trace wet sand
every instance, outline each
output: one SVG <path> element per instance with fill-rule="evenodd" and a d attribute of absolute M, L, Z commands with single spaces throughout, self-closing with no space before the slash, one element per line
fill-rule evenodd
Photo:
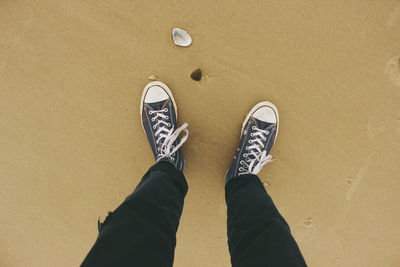
<path fill-rule="evenodd" d="M 0 3 L 0 223 L 0 265 L 9 267 L 30 266 L 78 266 L 97 237 L 97 219 L 116 207 L 136 185 L 153 160 L 140 124 L 139 100 L 148 76 L 155 75 L 173 90 L 179 109 L 179 121 L 190 123 L 190 137 L 184 148 L 187 161 L 186 174 L 190 188 L 179 230 L 175 267 L 230 266 L 226 240 L 226 217 L 223 176 L 236 146 L 241 124 L 247 111 L 258 101 L 269 100 L 279 107 L 281 123 L 279 140 L 271 153 L 277 160 L 264 168 L 260 175 L 278 207 L 289 223 L 309 266 L 399 266 L 400 220 L 400 170 L 400 78 L 399 55 L 400 5 L 396 0 L 376 1 L 338 0 L 324 3 L 316 0 L 292 1 L 148 1 L 40 0 L 36 1 L 6 0 Z M 188 48 L 175 47 L 171 40 L 170 29 L 179 26 L 191 34 L 194 43 Z M 203 79 L 197 83 L 189 77 L 197 67 L 203 70 Z"/>

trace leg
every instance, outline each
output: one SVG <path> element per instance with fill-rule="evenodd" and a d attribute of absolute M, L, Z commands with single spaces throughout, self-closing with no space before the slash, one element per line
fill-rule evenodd
<path fill-rule="evenodd" d="M 184 165 L 183 153 L 180 148 L 188 137 L 187 123 L 177 129 L 177 107 L 171 91 L 163 82 L 151 82 L 144 88 L 140 105 L 140 110 L 142 125 L 157 163 L 144 176 L 134 192 L 112 213 L 106 218 L 103 224 L 99 224 L 99 235 L 93 247 L 82 264 L 83 267 L 93 266 L 98 267 L 129 266 L 164 267 L 170 267 L 173 263 L 176 240 L 175 236 L 182 211 L 184 199 L 187 192 L 187 184 L 182 172 Z M 179 140 L 180 132 L 186 132 L 185 136 Z"/>
<path fill-rule="evenodd" d="M 307 266 L 297 245 L 290 232 L 289 227 L 278 211 L 263 185 L 256 175 L 266 163 L 273 161 L 272 157 L 269 153 L 275 142 L 278 133 L 279 117 L 277 108 L 271 103 L 266 101 L 259 103 L 252 108 L 242 125 L 240 141 L 232 163 L 225 176 L 226 186 L 226 199 L 228 210 L 228 240 L 232 263 L 234 267 L 253 267 L 269 266 L 274 267 Z"/>
<path fill-rule="evenodd" d="M 172 266 L 176 241 L 175 237 L 182 211 L 185 196 L 188 189 L 183 173 L 179 171 L 169 162 L 161 161 L 149 169 L 135 190 L 114 212 L 109 214 L 104 223 L 99 225 L 99 235 L 94 245 L 81 266 L 86 267 L 116 266 L 120 267 L 133 266 L 163 267 Z"/>
<path fill-rule="evenodd" d="M 234 267 L 246 267 L 277 266 L 281 267 L 292 266 L 307 266 L 298 247 L 290 232 L 289 227 L 283 217 L 281 216 L 257 175 L 247 174 L 230 180 L 226 186 L 226 200 L 228 208 L 228 240 L 232 263 Z"/>

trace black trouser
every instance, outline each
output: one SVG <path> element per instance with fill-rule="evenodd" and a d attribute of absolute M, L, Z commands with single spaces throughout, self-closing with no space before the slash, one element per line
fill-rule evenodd
<path fill-rule="evenodd" d="M 167 162 L 159 162 L 150 168 L 132 194 L 113 212 L 109 214 L 104 223 L 99 224 L 99 236 L 81 266 L 89 267 L 165 267 L 173 265 L 176 234 L 183 207 L 184 199 L 188 189 L 184 175 Z M 300 251 L 290 232 L 288 225 L 279 213 L 258 177 L 254 175 L 243 175 L 231 180 L 226 186 L 226 200 L 228 208 L 228 240 L 232 263 L 233 267 L 257 267 L 270 266 L 274 267 L 297 266 L 306 266 Z"/>

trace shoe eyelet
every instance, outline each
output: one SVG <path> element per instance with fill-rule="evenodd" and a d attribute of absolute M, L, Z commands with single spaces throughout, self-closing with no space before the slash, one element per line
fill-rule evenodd
<path fill-rule="evenodd" d="M 154 126 L 151 128 L 156 129 L 156 127 Z"/>
<path fill-rule="evenodd" d="M 168 112 L 168 108 L 164 108 L 164 112 Z"/>
<path fill-rule="evenodd" d="M 253 137 L 254 137 L 254 133 L 251 133 L 250 136 Z"/>
<path fill-rule="evenodd" d="M 264 141 L 266 141 L 268 139 L 264 137 L 263 140 Z"/>
<path fill-rule="evenodd" d="M 170 157 L 173 162 L 175 160 L 175 158 L 171 156 L 172 157 Z"/>
<path fill-rule="evenodd" d="M 249 146 L 245 146 L 247 147 L 244 149 L 249 150 Z"/>
<path fill-rule="evenodd" d="M 149 114 L 152 115 L 154 113 L 150 110 L 149 109 Z"/>
<path fill-rule="evenodd" d="M 160 147 L 159 148 L 158 146 L 157 151 L 160 151 Z"/>
<path fill-rule="evenodd" d="M 167 126 L 170 127 L 171 125 L 172 124 L 168 123 Z"/>
<path fill-rule="evenodd" d="M 239 171 L 243 171 L 243 168 L 241 167 L 240 166 Z"/>
<path fill-rule="evenodd" d="M 169 116 L 166 116 L 165 119 L 169 119 Z"/>
<path fill-rule="evenodd" d="M 247 154 L 245 153 L 244 152 L 243 157 L 247 157 Z"/>
<path fill-rule="evenodd" d="M 253 140 L 249 140 L 248 143 L 252 144 L 253 142 Z"/>
<path fill-rule="evenodd" d="M 155 118 L 153 118 L 150 120 L 154 122 L 155 120 Z"/>
<path fill-rule="evenodd" d="M 254 126 L 252 126 L 252 130 L 256 130 L 256 127 Z"/>
<path fill-rule="evenodd" d="M 267 131 L 266 134 L 267 135 L 271 132 Z"/>

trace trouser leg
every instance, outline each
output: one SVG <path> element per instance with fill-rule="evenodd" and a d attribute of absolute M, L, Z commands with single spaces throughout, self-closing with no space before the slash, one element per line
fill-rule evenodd
<path fill-rule="evenodd" d="M 119 267 L 131 266 L 156 267 L 172 266 L 174 257 L 174 251 L 176 243 L 176 233 L 182 212 L 184 201 L 188 188 L 184 175 L 167 162 L 159 162 L 149 169 L 133 193 L 113 212 L 109 214 L 104 223 L 99 224 L 99 235 L 94 245 L 85 259 L 81 266 L 86 267 L 90 266 Z"/>
<path fill-rule="evenodd" d="M 228 241 L 232 264 L 235 267 L 258 267 L 269 266 L 273 267 L 300 266 L 306 266 L 306 264 L 296 242 L 292 236 L 288 225 L 275 206 L 271 198 L 267 193 L 262 183 L 256 175 L 243 175 L 232 179 L 226 184 L 226 199 L 228 210 Z"/>

